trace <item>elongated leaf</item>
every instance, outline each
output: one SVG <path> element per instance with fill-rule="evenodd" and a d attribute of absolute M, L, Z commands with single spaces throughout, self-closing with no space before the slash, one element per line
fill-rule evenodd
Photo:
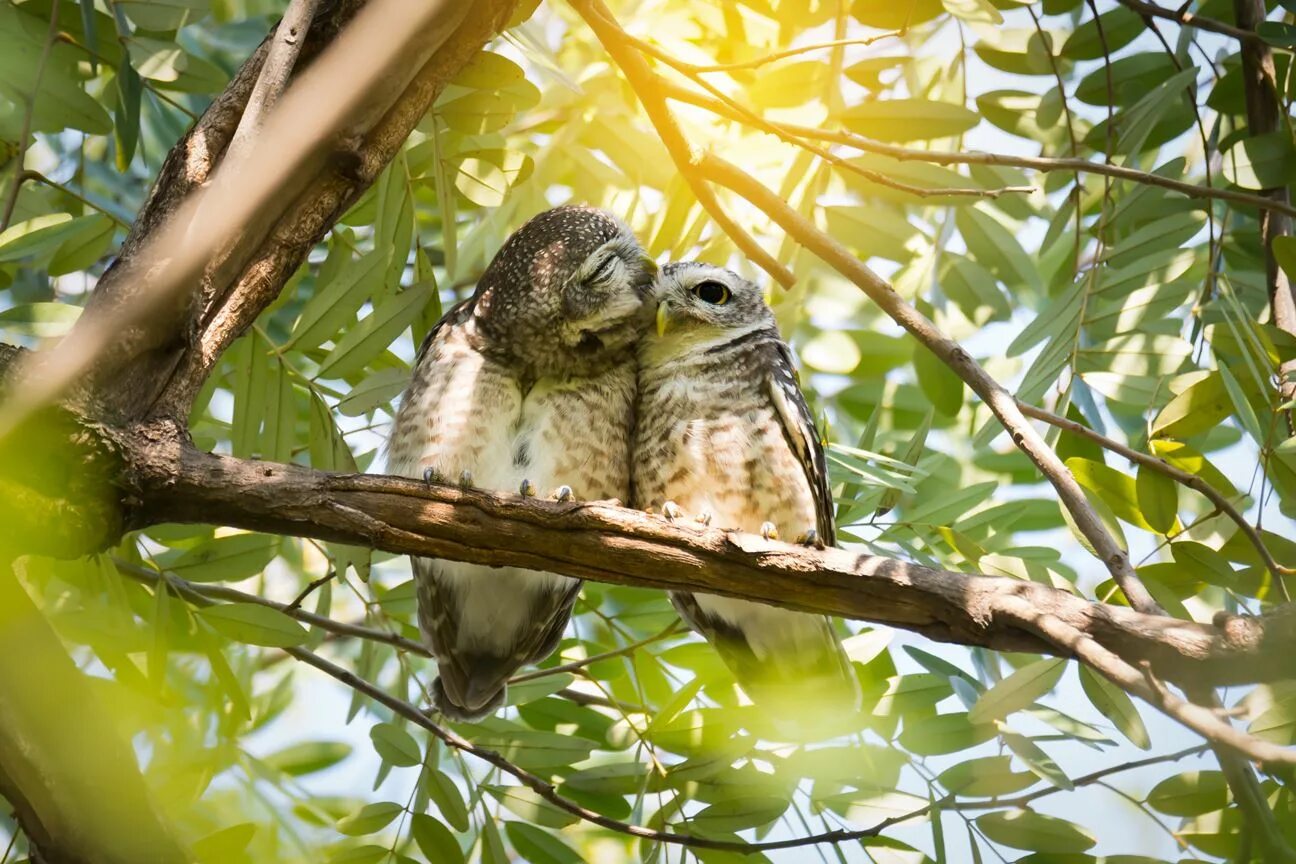
<path fill-rule="evenodd" d="M 253 603 L 231 603 L 202 608 L 198 612 L 214 629 L 231 639 L 248 644 L 269 647 L 288 647 L 300 645 L 308 639 L 308 632 L 289 616 L 273 608 Z"/>
<path fill-rule="evenodd" d="M 977 703 L 968 713 L 968 720 L 973 723 L 984 723 L 1003 718 L 1016 711 L 1026 707 L 1053 689 L 1065 669 L 1065 660 L 1054 658 L 1034 662 L 1018 670 L 981 695 Z"/>

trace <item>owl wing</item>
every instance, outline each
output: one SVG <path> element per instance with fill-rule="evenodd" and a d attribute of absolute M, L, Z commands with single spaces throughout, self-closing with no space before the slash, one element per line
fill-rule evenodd
<path fill-rule="evenodd" d="M 814 498 L 817 517 L 816 529 L 823 542 L 830 546 L 835 545 L 834 507 L 823 444 L 808 405 L 800 389 L 791 352 L 787 345 L 780 340 L 772 340 L 768 343 L 770 355 L 767 364 L 765 386 L 780 422 L 786 441 L 804 472 Z"/>

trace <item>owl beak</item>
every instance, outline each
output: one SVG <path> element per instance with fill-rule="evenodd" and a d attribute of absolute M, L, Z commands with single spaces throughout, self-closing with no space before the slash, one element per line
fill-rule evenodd
<path fill-rule="evenodd" d="M 664 300 L 659 303 L 656 313 L 656 331 L 659 338 L 664 336 L 668 328 L 670 313 L 669 304 Z"/>

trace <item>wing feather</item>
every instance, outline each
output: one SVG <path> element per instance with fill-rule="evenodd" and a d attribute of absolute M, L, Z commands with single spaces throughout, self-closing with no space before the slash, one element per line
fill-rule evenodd
<path fill-rule="evenodd" d="M 769 344 L 773 353 L 766 375 L 766 387 L 780 421 L 784 435 L 805 475 L 814 498 L 817 518 L 816 528 L 822 541 L 829 546 L 835 545 L 834 505 L 822 441 L 807 403 L 798 385 L 791 350 L 780 340 L 770 340 Z"/>

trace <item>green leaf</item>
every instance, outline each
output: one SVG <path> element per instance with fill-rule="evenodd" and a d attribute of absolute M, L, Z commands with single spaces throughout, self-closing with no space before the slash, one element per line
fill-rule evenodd
<path fill-rule="evenodd" d="M 1079 668 L 1082 689 L 1097 711 L 1113 723 L 1120 732 L 1137 747 L 1145 750 L 1151 747 L 1151 739 L 1134 703 L 1124 691 L 1104 677 L 1081 664 Z"/>
<path fill-rule="evenodd" d="M 986 723 L 1004 718 L 1014 712 L 1030 705 L 1054 688 L 1065 669 L 1066 660 L 1058 658 L 1037 661 L 1018 670 L 983 693 L 968 714 L 968 720 L 973 723 Z"/>
<path fill-rule="evenodd" d="M 1296 180 L 1296 153 L 1293 149 L 1289 134 L 1285 132 L 1276 132 L 1243 139 L 1227 150 L 1223 155 L 1222 167 L 1226 178 L 1235 185 L 1247 190 L 1260 190 L 1285 187 Z"/>
<path fill-rule="evenodd" d="M 1222 809 L 1227 805 L 1229 798 L 1228 786 L 1222 771 L 1186 771 L 1161 781 L 1148 793 L 1147 804 L 1163 814 L 1174 816 L 1194 816 Z"/>
<path fill-rule="evenodd" d="M 1037 290 L 1042 286 L 1038 270 L 1013 234 L 979 205 L 961 208 L 955 213 L 956 224 L 967 245 L 969 254 L 1009 287 L 1025 287 Z"/>
<path fill-rule="evenodd" d="M 200 608 L 197 613 L 218 632 L 230 639 L 248 644 L 269 647 L 288 647 L 300 645 L 308 639 L 308 632 L 289 616 L 271 607 L 250 603 L 232 603 Z"/>
<path fill-rule="evenodd" d="M 914 360 L 914 370 L 920 386 L 935 409 L 945 416 L 957 416 L 963 405 L 964 393 L 963 382 L 953 370 L 926 348 L 920 348 L 915 351 Z"/>
<path fill-rule="evenodd" d="M 424 789 L 429 798 L 437 807 L 442 817 L 457 831 L 464 832 L 469 829 L 469 814 L 459 790 L 450 777 L 439 770 L 428 767 L 424 772 L 422 780 Z"/>
<path fill-rule="evenodd" d="M 338 831 L 349 836 L 360 836 L 375 833 L 390 824 L 404 809 L 401 805 L 393 802 L 378 802 L 364 805 L 356 812 L 340 820 L 337 824 Z"/>
<path fill-rule="evenodd" d="M 1136 490 L 1138 507 L 1148 524 L 1158 533 L 1164 535 L 1171 533 L 1177 523 L 1178 487 L 1176 481 L 1166 475 L 1140 463 L 1136 475 Z"/>
<path fill-rule="evenodd" d="M 1100 15 L 1098 20 L 1090 18 L 1073 30 L 1060 52 L 1061 56 L 1073 60 L 1094 60 L 1104 56 L 1104 41 L 1107 52 L 1114 52 L 1135 39 L 1144 29 L 1143 22 L 1137 14 L 1121 5 Z"/>
<path fill-rule="evenodd" d="M 690 824 L 705 831 L 732 832 L 764 826 L 776 820 L 787 810 L 789 803 L 785 798 L 768 796 L 739 796 L 711 804 L 693 817 Z"/>
<path fill-rule="evenodd" d="M 240 581 L 261 572 L 277 556 L 280 545 L 280 538 L 274 535 L 258 534 L 235 534 L 210 540 L 185 552 L 167 565 L 167 569 L 183 579 L 195 582 Z"/>
<path fill-rule="evenodd" d="M 959 712 L 928 717 L 907 725 L 899 737 L 900 744 L 915 755 L 927 756 L 958 752 L 989 740 L 995 736 L 996 729 L 993 723 L 971 724 L 967 713 Z"/>
<path fill-rule="evenodd" d="M 6 331 L 34 336 L 40 338 L 60 337 L 70 331 L 82 312 L 81 307 L 59 302 L 39 302 L 15 306 L 0 312 L 0 323 Z"/>
<path fill-rule="evenodd" d="M 1001 738 L 1017 757 L 1023 761 L 1033 774 L 1061 789 L 1072 790 L 1074 785 L 1069 778 L 1052 757 L 1041 748 L 1031 739 L 1016 733 L 1001 731 Z"/>
<path fill-rule="evenodd" d="M 306 741 L 287 746 L 266 757 L 262 761 L 277 770 L 292 776 L 301 776 L 318 772 L 332 767 L 347 758 L 352 753 L 352 747 L 344 742 L 326 741 Z"/>
<path fill-rule="evenodd" d="M 443 824 L 431 816 L 421 813 L 416 813 L 411 816 L 410 827 L 411 834 L 420 850 L 430 863 L 461 864 L 467 859 L 453 833 Z"/>
<path fill-rule="evenodd" d="M 383 722 L 375 724 L 370 730 L 370 737 L 375 750 L 383 760 L 397 767 L 409 767 L 421 764 L 422 754 L 418 744 L 410 733 L 395 724 Z"/>
<path fill-rule="evenodd" d="M 937 782 L 952 794 L 962 797 L 995 797 L 1009 795 L 1022 791 L 1036 784 L 1039 779 L 1032 773 L 1012 770 L 1010 755 L 982 757 L 958 763 L 942 772 L 937 778 Z"/>
<path fill-rule="evenodd" d="M 350 329 L 341 337 L 320 368 L 319 377 L 342 378 L 359 372 L 394 342 L 397 336 L 414 322 L 428 302 L 436 285 L 425 283 L 399 292 L 382 303 L 372 314 Z"/>
<path fill-rule="evenodd" d="M 332 338 L 343 326 L 351 321 L 356 313 L 375 291 L 385 272 L 386 254 L 379 249 L 351 262 L 327 285 L 319 286 L 303 308 L 286 347 L 304 351 L 315 347 Z"/>
<path fill-rule="evenodd" d="M 229 864 L 229 862 L 246 860 L 245 851 L 255 835 L 257 826 L 249 821 L 218 830 L 194 842 L 191 848 L 195 857 L 202 864 Z"/>
<path fill-rule="evenodd" d="M 1104 464 L 1078 457 L 1073 457 L 1065 463 L 1081 486 L 1098 497 L 1119 518 L 1144 530 L 1155 531 L 1139 509 L 1136 484 L 1134 478 Z"/>
<path fill-rule="evenodd" d="M 943 138 L 957 136 L 975 127 L 981 118 L 975 113 L 962 106 L 947 102 L 903 98 L 899 99 L 885 99 L 863 102 L 846 110 L 841 117 L 843 124 L 852 131 L 883 141 L 902 142 Z"/>
<path fill-rule="evenodd" d="M 785 108 L 799 106 L 824 94 L 830 78 L 830 69 L 827 63 L 820 60 L 801 60 L 792 62 L 785 62 L 765 68 L 748 89 L 748 97 L 753 105 L 763 108 Z"/>
<path fill-rule="evenodd" d="M 505 823 L 506 832 L 513 846 L 528 864 L 581 864 L 586 859 L 549 832 L 521 822 L 509 821 Z"/>
<path fill-rule="evenodd" d="M 483 784 L 479 787 L 495 798 L 506 808 L 529 823 L 545 827 L 562 828 L 577 822 L 577 817 L 547 801 L 529 787 L 515 786 L 505 787 Z"/>
<path fill-rule="evenodd" d="M 1215 427 L 1231 414 L 1231 406 L 1223 379 L 1217 371 L 1198 378 L 1167 403 L 1152 422 L 1151 430 L 1154 437 L 1185 438 L 1207 431 Z"/>
<path fill-rule="evenodd" d="M 1027 810 L 1017 810 L 987 813 L 975 819 L 977 826 L 990 840 L 1013 848 L 1034 851 L 1058 853 L 1072 853 L 1083 852 L 1095 845 L 1096 841 L 1088 832 L 1068 821 Z"/>
<path fill-rule="evenodd" d="M 497 731 L 473 730 L 472 740 L 480 746 L 499 751 L 504 757 L 521 766 L 530 769 L 548 768 L 571 765 L 587 758 L 594 747 L 594 742 L 581 737 L 540 731 L 522 730 Z"/>

